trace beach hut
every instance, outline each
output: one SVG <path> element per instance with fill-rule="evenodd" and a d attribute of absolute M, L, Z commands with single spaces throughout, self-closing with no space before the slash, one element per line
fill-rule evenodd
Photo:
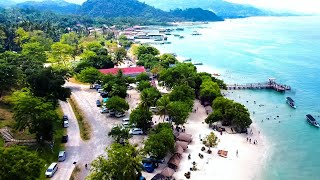
<path fill-rule="evenodd" d="M 180 133 L 177 138 L 179 141 L 184 141 L 190 143 L 192 140 L 192 135 L 185 133 Z"/>
<path fill-rule="evenodd" d="M 172 156 L 168 162 L 168 167 L 170 167 L 170 168 L 175 170 L 176 169 L 177 169 L 180 163 L 180 159 L 178 155 L 176 155 L 176 154 Z"/>
<path fill-rule="evenodd" d="M 172 169 L 168 167 L 164 168 L 160 174 L 166 177 L 172 177 L 172 175 L 173 175 L 175 171 Z"/>
<path fill-rule="evenodd" d="M 160 174 L 156 174 L 151 180 L 166 180 L 167 179 L 164 175 Z"/>
<path fill-rule="evenodd" d="M 182 147 L 184 151 L 185 150 L 188 148 L 188 143 L 183 141 L 176 141 L 175 145 L 177 146 L 178 145 Z"/>

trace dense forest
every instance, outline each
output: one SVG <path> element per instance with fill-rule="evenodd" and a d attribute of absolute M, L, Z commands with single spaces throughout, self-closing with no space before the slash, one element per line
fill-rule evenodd
<path fill-rule="evenodd" d="M 204 10 L 199 8 L 183 10 L 177 9 L 176 11 L 170 12 L 165 11 L 161 10 L 140 2 L 136 0 L 124 0 L 120 1 L 116 0 L 88 0 L 81 5 L 71 4 L 73 3 L 68 3 L 62 0 L 51 1 L 51 0 L 39 2 L 30 1 L 22 3 L 15 5 L 19 8 L 30 9 L 30 8 L 39 10 L 46 11 L 46 10 L 61 14 L 67 14 L 82 15 L 91 17 L 108 18 L 137 18 L 141 21 L 156 22 L 181 21 L 215 21 L 222 20 L 217 15 L 210 11 Z"/>

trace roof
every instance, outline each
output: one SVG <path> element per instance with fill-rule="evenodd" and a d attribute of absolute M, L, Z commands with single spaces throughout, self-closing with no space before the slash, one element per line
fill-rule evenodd
<path fill-rule="evenodd" d="M 306 116 L 310 121 L 314 121 L 315 122 L 316 121 L 314 117 L 312 115 L 308 114 Z"/>
<path fill-rule="evenodd" d="M 113 75 L 117 74 L 120 69 L 122 71 L 124 75 L 137 74 L 141 73 L 146 72 L 144 67 L 142 66 L 138 66 L 136 67 L 121 68 L 117 68 L 103 69 L 99 69 L 100 72 L 104 74 L 113 74 Z"/>
<path fill-rule="evenodd" d="M 167 178 L 161 174 L 157 174 L 150 180 L 164 180 Z"/>
<path fill-rule="evenodd" d="M 286 97 L 289 102 L 294 102 L 294 100 L 290 97 Z"/>
<path fill-rule="evenodd" d="M 191 142 L 192 140 L 192 135 L 185 133 L 180 133 L 178 137 L 177 138 L 178 140 L 187 142 Z"/>
<path fill-rule="evenodd" d="M 173 155 L 168 162 L 168 164 L 171 164 L 177 167 L 178 167 L 179 163 L 180 165 L 180 160 L 179 156 L 175 155 Z"/>
<path fill-rule="evenodd" d="M 172 169 L 168 167 L 167 167 L 165 168 L 164 168 L 160 174 L 166 177 L 171 177 L 174 173 L 175 171 Z"/>
<path fill-rule="evenodd" d="M 177 145 L 182 147 L 184 151 L 185 150 L 188 148 L 188 143 L 183 141 L 176 141 L 175 145 L 177 146 Z"/>

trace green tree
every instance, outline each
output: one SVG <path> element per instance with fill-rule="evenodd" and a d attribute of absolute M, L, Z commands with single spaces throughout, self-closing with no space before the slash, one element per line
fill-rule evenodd
<path fill-rule="evenodd" d="M 24 180 L 29 180 L 38 179 L 41 173 L 41 170 L 43 166 L 44 162 L 44 161 L 37 156 L 36 152 L 32 152 L 27 150 L 24 148 L 18 146 L 14 146 L 12 147 L 4 148 L 0 148 L 0 158 L 2 162 L 2 164 L 0 170 L 0 175 L 1 179 Z"/>
<path fill-rule="evenodd" d="M 78 36 L 75 32 L 69 32 L 71 33 L 63 34 L 60 41 L 60 42 L 64 44 L 67 44 L 71 46 L 75 46 L 73 47 L 77 46 L 79 41 Z"/>
<path fill-rule="evenodd" d="M 159 50 L 151 46 L 147 45 L 142 45 L 138 46 L 138 47 L 136 51 L 136 54 L 138 58 L 139 59 L 141 55 L 145 54 L 149 54 L 155 56 L 160 54 Z"/>
<path fill-rule="evenodd" d="M 161 64 L 160 62 L 160 64 L 165 68 L 169 68 L 170 64 L 175 64 L 179 61 L 171 54 L 162 54 L 159 59 L 160 59 Z"/>
<path fill-rule="evenodd" d="M 82 82 L 86 83 L 90 83 L 92 84 L 100 80 L 101 80 L 103 74 L 98 70 L 97 69 L 92 67 L 88 67 L 88 68 L 81 70 L 81 72 L 75 77 Z"/>
<path fill-rule="evenodd" d="M 125 58 L 126 58 L 127 54 L 126 50 L 122 47 L 118 48 L 116 48 L 114 52 L 114 61 L 112 61 L 116 64 L 122 63 Z"/>
<path fill-rule="evenodd" d="M 149 81 L 149 77 L 147 73 L 144 72 L 139 74 L 136 76 L 136 81 L 138 82 L 145 81 Z"/>
<path fill-rule="evenodd" d="M 141 170 L 141 162 L 142 158 L 138 150 L 127 142 L 124 146 L 117 143 L 113 143 L 107 150 L 107 157 L 99 156 L 91 165 L 91 172 L 87 179 L 90 180 L 107 180 L 116 179 L 123 180 L 132 179 L 136 179 L 140 176 Z"/>
<path fill-rule="evenodd" d="M 155 106 L 157 101 L 161 96 L 161 95 L 160 91 L 156 88 L 155 87 L 151 87 L 151 88 L 144 89 L 140 94 L 141 104 L 144 107 L 148 107 Z"/>
<path fill-rule="evenodd" d="M 114 126 L 108 134 L 108 136 L 110 136 L 118 143 L 120 143 L 121 140 L 128 140 L 130 137 L 129 131 L 128 129 L 123 127 L 120 125 L 116 126 Z"/>
<path fill-rule="evenodd" d="M 26 56 L 28 60 L 33 61 L 39 61 L 43 63 L 47 61 L 47 56 L 44 50 L 44 48 L 40 43 L 36 42 L 32 43 L 26 43 L 22 45 L 22 55 Z"/>
<path fill-rule="evenodd" d="M 194 89 L 188 86 L 183 84 L 184 85 L 175 86 L 172 91 L 169 95 L 170 100 L 173 101 L 186 101 L 184 102 L 193 101 L 195 98 L 195 94 Z"/>
<path fill-rule="evenodd" d="M 101 44 L 99 42 L 95 41 L 91 42 L 90 42 L 86 45 L 86 49 L 91 51 L 95 51 L 94 52 L 99 49 L 103 48 Z"/>
<path fill-rule="evenodd" d="M 106 103 L 106 107 L 111 110 L 113 110 L 119 112 L 124 112 L 128 110 L 129 109 L 129 105 L 128 104 L 125 100 L 126 99 L 121 98 L 117 96 L 114 96 L 110 98 Z"/>
<path fill-rule="evenodd" d="M 167 128 L 163 128 L 160 132 L 153 134 L 149 135 L 149 136 L 145 143 L 144 150 L 147 154 L 152 155 L 160 159 L 164 158 L 167 154 L 169 152 L 173 152 L 175 142 L 173 132 L 171 128 L 171 127 Z"/>
<path fill-rule="evenodd" d="M 174 101 L 169 104 L 168 111 L 169 116 L 171 117 L 176 125 L 184 125 L 182 124 L 186 123 L 186 119 L 188 118 L 189 114 L 192 110 L 192 107 L 187 103 L 179 101 Z"/>
<path fill-rule="evenodd" d="M 52 43 L 53 45 L 53 40 L 50 38 L 49 38 L 47 34 L 40 30 L 33 30 L 35 31 L 29 32 L 30 34 L 30 38 L 28 42 L 33 43 L 38 43 L 43 47 L 45 51 L 49 51 L 51 48 Z"/>
<path fill-rule="evenodd" d="M 12 65 L 8 63 L 3 60 L 0 59 L 0 94 L 0 98 L 1 98 L 4 91 L 8 91 L 9 90 L 17 85 L 17 83 L 19 76 L 19 70 L 16 65 Z"/>
<path fill-rule="evenodd" d="M 67 66 L 67 61 L 71 58 L 73 51 L 73 47 L 67 44 L 64 44 L 60 42 L 56 42 L 58 43 L 54 43 L 51 47 L 51 52 L 50 56 L 52 61 L 57 63 L 59 64 L 63 63 L 64 66 Z"/>
<path fill-rule="evenodd" d="M 212 106 L 214 110 L 214 112 L 205 120 L 209 124 L 215 122 L 218 120 L 222 121 L 223 124 L 228 125 L 232 125 L 236 126 L 237 130 L 241 131 L 244 129 L 249 127 L 252 122 L 251 118 L 250 120 L 250 115 L 248 111 L 245 107 L 244 105 L 240 104 L 228 99 L 222 97 L 218 97 L 213 101 L 213 105 Z"/>
<path fill-rule="evenodd" d="M 28 41 L 30 37 L 29 33 L 25 31 L 22 27 L 19 27 L 15 32 L 15 38 L 14 40 L 17 45 L 22 46 L 22 44 Z"/>
<path fill-rule="evenodd" d="M 138 60 L 137 65 L 143 66 L 148 69 L 151 69 L 159 64 L 159 58 L 151 54 L 144 54 L 140 55 Z"/>
<path fill-rule="evenodd" d="M 151 88 L 152 87 L 150 82 L 148 81 L 142 81 L 138 84 L 137 88 L 139 91 L 143 91 L 144 89 Z"/>
<path fill-rule="evenodd" d="M 196 71 L 196 67 L 190 63 L 180 63 L 175 66 L 167 69 L 164 69 L 160 72 L 159 77 L 159 81 L 164 85 L 167 87 L 171 88 L 175 86 L 184 84 L 189 86 L 193 88 L 195 87 Z"/>
<path fill-rule="evenodd" d="M 170 99 L 168 95 L 165 95 L 163 96 L 157 100 L 156 105 L 157 103 L 158 113 L 160 115 L 160 119 L 162 116 L 164 121 L 165 117 L 168 113 L 169 109 Z"/>
<path fill-rule="evenodd" d="M 13 105 L 13 116 L 16 123 L 15 127 L 19 130 L 23 130 L 28 129 L 32 133 L 36 133 L 37 139 L 39 141 L 48 140 L 52 140 L 53 132 L 53 122 L 58 120 L 58 116 L 56 111 L 52 104 L 44 101 L 42 98 L 35 97 L 31 95 L 30 91 L 26 90 L 21 91 L 17 91 L 12 94 L 11 99 Z"/>
<path fill-rule="evenodd" d="M 136 127 L 139 128 L 141 128 L 145 133 L 151 126 L 152 118 L 152 114 L 149 110 L 149 109 L 139 106 L 131 112 L 130 117 L 130 123 L 132 124 L 136 124 Z"/>
<path fill-rule="evenodd" d="M 203 81 L 200 87 L 200 100 L 202 103 L 207 102 L 212 102 L 215 98 L 220 97 L 222 96 L 218 84 L 212 81 L 211 78 L 208 80 L 203 80 Z"/>
<path fill-rule="evenodd" d="M 70 97 L 71 93 L 70 89 L 63 87 L 65 83 L 65 81 L 68 77 L 68 72 L 66 69 L 58 68 L 46 67 L 48 68 L 41 68 L 35 69 L 32 73 L 28 74 L 27 75 L 26 80 L 32 92 L 35 96 L 43 97 L 51 101 L 56 105 L 58 99 L 66 101 L 66 98 Z"/>

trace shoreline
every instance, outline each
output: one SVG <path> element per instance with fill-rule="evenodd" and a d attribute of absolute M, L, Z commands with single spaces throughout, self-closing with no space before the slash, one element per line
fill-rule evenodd
<path fill-rule="evenodd" d="M 265 167 L 270 148 L 271 148 L 267 138 L 264 134 L 260 132 L 260 128 L 254 119 L 251 117 L 253 121 L 249 129 L 253 129 L 254 135 L 258 141 L 258 145 L 254 145 L 246 141 L 247 135 L 245 134 L 229 134 L 225 133 L 221 135 L 217 132 L 209 128 L 207 124 L 201 122 L 208 116 L 203 112 L 200 115 L 198 113 L 191 113 L 185 126 L 186 128 L 186 133 L 193 134 L 193 141 L 189 146 L 190 149 L 186 150 L 182 157 L 180 165 L 173 177 L 177 179 L 186 179 L 184 173 L 188 172 L 190 167 L 192 167 L 193 160 L 188 160 L 187 156 L 191 153 L 191 157 L 194 157 L 194 160 L 199 161 L 199 167 L 202 166 L 200 171 L 191 171 L 191 179 L 238 179 L 242 180 L 253 179 L 262 179 L 264 167 Z M 214 132 L 216 136 L 221 140 L 217 147 L 212 148 L 212 154 L 208 156 L 207 152 L 201 152 L 200 149 L 203 146 L 199 139 L 200 133 L 203 138 L 211 132 Z M 216 73 L 222 74 L 219 71 L 204 64 L 200 66 L 196 66 L 198 72 L 207 72 L 211 74 Z M 218 149 L 227 150 L 229 151 L 228 158 L 223 158 L 217 155 Z M 178 55 L 176 57 L 179 62 L 188 59 Z M 205 157 L 201 160 L 197 154 L 202 153 Z M 160 54 L 167 53 L 157 47 L 153 46 L 159 49 Z M 195 106 L 199 106 L 204 112 L 204 107 L 196 103 Z M 237 149 L 239 153 L 237 158 L 236 154 Z M 231 169 L 233 173 L 229 173 Z M 228 97 L 224 97 L 229 99 Z"/>

